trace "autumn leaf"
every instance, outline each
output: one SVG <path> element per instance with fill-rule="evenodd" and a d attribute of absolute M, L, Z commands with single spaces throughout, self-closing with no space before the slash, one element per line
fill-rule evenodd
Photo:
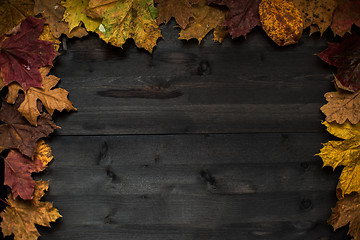
<path fill-rule="evenodd" d="M 34 161 L 15 150 L 11 150 L 8 155 L 4 160 L 5 168 L 4 180 L 4 184 L 10 186 L 14 200 L 18 195 L 23 199 L 27 200 L 32 199 L 32 197 L 35 185 L 35 182 L 31 176 L 31 173 L 43 171 L 46 167 L 42 163 L 40 159 L 34 157 Z"/>
<path fill-rule="evenodd" d="M 262 0 L 259 6 L 260 21 L 264 30 L 271 39 L 280 46 L 283 46 L 292 44 L 296 44 L 299 40 L 302 34 L 303 28 L 303 21 L 301 15 L 299 11 L 292 2 L 285 1 L 281 0 Z"/>
<path fill-rule="evenodd" d="M 334 13 L 331 28 L 334 33 L 334 34 L 338 35 L 342 37 L 347 32 L 351 33 L 351 28 L 353 24 L 358 25 L 356 26 L 360 27 L 360 0 L 341 0 L 343 1 L 339 1 L 339 5 L 336 9 Z"/>
<path fill-rule="evenodd" d="M 347 87 L 355 91 L 360 88 L 360 37 L 355 34 L 346 34 L 342 39 L 341 43 L 328 43 L 328 48 L 319 54 L 318 55 L 321 59 L 329 64 L 338 68 L 338 72 L 336 76 L 337 80 L 345 87 Z"/>
<path fill-rule="evenodd" d="M 223 5 L 228 7 L 230 11 L 227 11 L 226 16 L 224 23 L 224 27 L 225 25 L 233 39 L 234 38 L 242 36 L 246 37 L 247 34 L 255 27 L 261 25 L 259 17 L 259 6 L 260 0 L 236 0 L 238 1 L 230 0 L 207 0 L 207 4 L 213 3 L 219 5 Z"/>
<path fill-rule="evenodd" d="M 159 27 L 152 16 L 152 13 L 154 9 L 153 0 L 131 0 L 127 1 L 115 0 L 90 0 L 87 12 L 88 16 L 95 18 L 102 18 L 103 20 L 97 32 L 99 35 L 105 42 L 110 43 L 115 46 L 122 47 L 126 40 L 132 38 L 137 46 L 145 49 L 151 53 L 156 45 L 158 38 L 162 37 Z"/>
<path fill-rule="evenodd" d="M 34 196 L 32 200 L 22 200 L 18 198 L 14 200 L 11 194 L 8 195 L 7 201 L 9 205 L 5 209 L 0 215 L 3 219 L 0 225 L 4 236 L 9 236 L 14 234 L 14 240 L 36 240 L 40 235 L 36 228 L 35 224 L 43 226 L 50 227 L 50 222 L 55 222 L 61 216 L 56 208 L 54 208 L 52 203 L 40 201 L 40 200 L 48 189 L 49 182 L 40 180 L 36 182 L 36 184 L 34 192 Z"/>
<path fill-rule="evenodd" d="M 335 136 L 339 138 L 344 139 L 343 141 L 330 141 L 325 143 L 323 147 L 318 155 L 323 159 L 324 166 L 330 166 L 334 169 L 339 166 L 344 166 L 340 177 L 338 186 L 341 190 L 342 196 L 349 194 L 353 192 L 360 192 L 360 124 L 352 125 L 348 121 L 341 125 L 336 123 L 332 123 L 324 122 L 323 124 L 327 127 L 327 131 Z"/>
<path fill-rule="evenodd" d="M 51 32 L 55 38 L 59 38 L 62 34 L 66 34 L 69 38 L 76 37 L 80 38 L 87 35 L 87 31 L 83 28 L 79 26 L 79 27 L 74 28 L 71 32 L 67 23 L 63 21 L 63 17 L 65 12 L 65 8 L 59 4 L 61 0 L 35 0 L 34 11 L 35 14 L 41 14 L 45 19 L 45 23 L 49 25 Z"/>
<path fill-rule="evenodd" d="M 25 91 L 30 87 L 41 87 L 41 76 L 38 68 L 47 65 L 52 65 L 53 60 L 57 54 L 54 49 L 53 43 L 40 40 L 38 38 L 43 29 L 44 21 L 43 19 L 38 19 L 33 17 L 29 17 L 22 22 L 19 31 L 14 35 L 6 36 L 0 43 L 0 65 L 1 73 L 5 85 L 7 85 L 14 81 L 18 82 Z"/>
<path fill-rule="evenodd" d="M 349 224 L 349 228 L 348 233 L 350 235 L 355 239 L 360 239 L 360 197 L 358 193 L 354 193 L 349 195 L 345 195 L 345 197 L 339 200 L 334 208 L 332 208 L 332 214 L 328 220 L 328 224 L 332 225 L 335 230 Z"/>
<path fill-rule="evenodd" d="M 38 108 L 37 101 L 40 100 L 49 114 L 53 116 L 54 110 L 62 111 L 65 110 L 69 111 L 73 110 L 77 110 L 67 98 L 68 93 L 65 89 L 59 88 L 52 89 L 57 85 L 60 79 L 52 75 L 47 76 L 51 68 L 45 67 L 39 69 L 42 77 L 42 88 L 36 88 L 30 87 L 26 92 L 24 101 L 19 106 L 18 110 L 32 125 L 37 126 L 37 120 L 40 115 Z M 19 90 L 23 90 L 20 87 L 10 86 L 9 89 L 8 99 L 7 102 L 13 104 L 17 97 Z"/>
<path fill-rule="evenodd" d="M 36 127 L 30 125 L 20 114 L 16 109 L 18 106 L 21 99 L 14 105 L 10 105 L 3 101 L 0 111 L 0 121 L 4 122 L 0 126 L 0 152 L 6 149 L 17 149 L 23 154 L 31 158 L 32 158 L 36 150 L 37 142 L 40 138 L 46 137 L 56 129 L 58 128 L 51 119 L 50 114 L 42 113 L 38 120 L 38 126 Z"/>
<path fill-rule="evenodd" d="M 53 157 L 51 149 L 49 145 L 45 143 L 45 141 L 41 139 L 37 142 L 37 146 L 36 151 L 34 155 L 33 159 L 39 159 L 45 167 L 46 166 L 53 160 Z"/>
<path fill-rule="evenodd" d="M 87 30 L 88 31 L 93 31 L 97 30 L 101 22 L 95 19 L 90 18 L 86 15 L 85 11 L 88 6 L 89 0 L 66 0 L 61 2 L 61 5 L 66 8 L 63 19 L 64 21 L 68 22 L 70 31 L 79 26 L 80 26 L 82 22 Z"/>
<path fill-rule="evenodd" d="M 332 122 L 334 121 L 342 125 L 347 119 L 353 124 L 357 124 L 360 119 L 360 92 L 358 91 L 355 93 L 351 93 L 340 90 L 336 92 L 329 92 L 325 94 L 325 98 L 329 102 L 320 109 L 326 116 L 326 122 Z"/>
<path fill-rule="evenodd" d="M 34 5 L 34 1 L 32 0 L 8 0 L 6 1 L 0 1 L 0 36 L 8 32 L 12 29 L 18 25 L 25 19 L 29 16 L 34 15 L 33 11 Z"/>
<path fill-rule="evenodd" d="M 174 17 L 176 22 L 178 23 L 180 27 L 184 29 L 187 25 L 189 23 L 189 19 L 194 16 L 193 15 L 191 9 L 191 4 L 197 3 L 199 1 L 197 0 L 157 0 L 155 1 L 159 4 L 157 5 L 158 13 L 157 22 L 160 26 L 160 24 L 169 22 L 172 17 Z"/>
<path fill-rule="evenodd" d="M 205 36 L 212 30 L 214 30 L 214 36 L 221 36 L 219 33 L 224 31 L 223 23 L 225 18 L 226 11 L 212 6 L 208 6 L 205 0 L 199 0 L 198 4 L 192 4 L 192 10 L 194 17 L 190 19 L 190 23 L 188 24 L 186 28 L 181 30 L 179 39 L 189 40 L 193 38 L 197 39 L 200 43 Z M 219 38 L 215 37 L 215 41 L 221 42 L 223 38 Z"/>
<path fill-rule="evenodd" d="M 51 42 L 53 43 L 55 51 L 58 51 L 61 43 L 58 38 L 55 38 L 51 32 L 49 25 L 45 24 L 43 30 L 41 33 L 39 37 L 39 41 L 40 40 Z"/>
<path fill-rule="evenodd" d="M 292 0 L 296 8 L 302 13 L 302 17 L 304 21 L 304 29 L 311 26 L 310 31 L 310 35 L 315 32 L 319 31 L 322 36 L 325 31 L 331 24 L 334 12 L 338 4 L 336 0 L 311 0 L 313 1 L 305 0 Z"/>

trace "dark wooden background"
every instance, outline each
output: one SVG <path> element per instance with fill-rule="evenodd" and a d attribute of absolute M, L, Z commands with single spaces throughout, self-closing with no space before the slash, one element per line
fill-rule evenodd
<path fill-rule="evenodd" d="M 50 230 L 40 227 L 41 239 L 62 240 L 98 239 L 149 240 L 170 239 L 195 240 L 286 240 L 302 239 L 313 240 L 346 239 L 346 228 L 334 232 L 326 222 L 336 201 L 335 190 L 339 171 L 334 172 L 329 168 L 322 168 L 321 158 L 314 156 L 325 142 L 332 138 L 321 124 L 323 117 L 319 109 L 325 102 L 323 94 L 333 89 L 331 68 L 313 54 L 322 52 L 333 39 L 330 31 L 321 38 L 317 35 L 309 37 L 306 30 L 299 45 L 280 48 L 274 45 L 261 29 L 255 29 L 247 38 L 227 39 L 221 44 L 214 44 L 210 35 L 200 45 L 195 41 L 178 41 L 178 32 L 173 23 L 163 28 L 164 40 L 160 40 L 153 54 L 140 50 L 130 41 L 121 49 L 106 44 L 94 34 L 82 39 L 63 39 L 61 54 L 57 59 L 53 73 L 62 79 L 60 86 L 68 90 L 78 112 L 70 114 L 57 114 L 56 121 L 62 128 L 49 140 L 56 160 L 38 178 L 50 180 L 50 190 L 44 200 L 53 201 L 63 216 Z"/>

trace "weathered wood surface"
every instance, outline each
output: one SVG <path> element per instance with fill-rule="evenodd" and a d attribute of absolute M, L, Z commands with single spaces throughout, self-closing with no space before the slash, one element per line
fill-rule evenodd
<path fill-rule="evenodd" d="M 325 142 L 331 138 L 320 122 L 324 117 L 318 109 L 325 103 L 323 94 L 334 89 L 331 82 L 332 74 L 331 69 L 313 54 L 323 51 L 332 38 L 329 34 L 322 38 L 304 36 L 300 45 L 278 48 L 258 28 L 245 39 L 225 40 L 222 45 L 211 43 L 211 35 L 199 46 L 196 41 L 185 42 L 176 39 L 179 32 L 170 25 L 164 28 L 164 38 L 151 56 L 128 43 L 123 50 L 106 45 L 94 35 L 81 39 L 64 39 L 62 54 L 57 60 L 53 73 L 62 79 L 60 86 L 68 90 L 72 101 L 79 111 L 71 114 L 58 114 L 55 121 L 62 127 L 50 141 L 55 159 L 49 168 L 37 178 L 51 179 L 50 190 L 45 199 L 53 202 L 64 217 L 53 225 L 53 229 L 40 228 L 44 240 L 92 239 L 156 240 L 160 239 L 193 240 L 283 240 L 346 240 L 346 228 L 334 232 L 325 222 L 336 202 L 335 188 L 340 171 L 333 172 L 330 168 L 322 168 L 320 158 L 314 156 Z"/>

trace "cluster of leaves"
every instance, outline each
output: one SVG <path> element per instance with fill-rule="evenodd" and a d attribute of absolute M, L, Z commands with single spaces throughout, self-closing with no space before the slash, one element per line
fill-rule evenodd
<path fill-rule="evenodd" d="M 51 149 L 44 141 L 57 127 L 52 119 L 53 111 L 76 110 L 68 99 L 68 91 L 56 87 L 60 78 L 49 74 L 60 45 L 59 37 L 63 35 L 70 37 L 82 37 L 93 31 L 106 42 L 121 48 L 128 39 L 132 39 L 138 47 L 152 52 L 162 34 L 159 26 L 174 18 L 180 29 L 179 40 L 197 39 L 199 44 L 209 32 L 213 31 L 214 41 L 221 42 L 228 34 L 233 38 L 242 36 L 246 37 L 256 26 L 260 26 L 273 41 L 280 46 L 298 43 L 304 28 L 310 27 L 310 35 L 318 31 L 321 35 L 330 27 L 335 34 L 344 37 L 341 43 L 330 43 L 329 48 L 318 55 L 326 62 L 339 68 L 334 81 L 338 91 L 325 94 L 328 103 L 320 109 L 327 115 L 325 124 L 329 132 L 344 140 L 326 142 L 320 154 L 325 166 L 345 166 L 338 185 L 339 201 L 329 221 L 336 229 L 350 222 L 350 234 L 356 239 L 360 239 L 360 214 L 360 176 L 358 172 L 360 164 L 360 125 L 359 121 L 360 117 L 360 40 L 358 36 L 349 34 L 353 25 L 360 26 L 360 0 L 232 0 L 9 0 L 0 2 L 0 90 L 7 95 L 2 101 L 0 111 L 0 150 L 5 157 L 5 183 L 11 190 L 7 199 L 8 206 L 1 214 L 2 219 L 1 226 L 4 236 L 14 234 L 15 239 L 37 239 L 39 234 L 34 224 L 47 226 L 61 216 L 51 203 L 39 201 L 48 187 L 48 182 L 33 180 L 31 173 L 43 171 L 52 159 Z"/>

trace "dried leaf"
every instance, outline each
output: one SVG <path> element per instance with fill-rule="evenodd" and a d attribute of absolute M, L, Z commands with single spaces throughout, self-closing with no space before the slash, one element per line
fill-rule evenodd
<path fill-rule="evenodd" d="M 122 47 L 126 40 L 130 38 L 134 39 L 136 45 L 140 48 L 144 48 L 151 53 L 156 45 L 158 38 L 162 37 L 159 27 L 152 16 L 152 12 L 154 9 L 153 0 L 131 0 L 127 1 L 115 0 L 90 0 L 88 9 L 87 10 L 88 16 L 95 18 L 103 18 L 102 24 L 99 27 L 98 33 L 101 39 L 115 46 Z"/>
<path fill-rule="evenodd" d="M 300 11 L 295 7 L 293 3 L 281 0 L 262 0 L 259 6 L 260 21 L 264 30 L 271 39 L 280 46 L 283 46 L 292 44 L 296 44 L 299 40 L 302 34 L 303 28 L 303 22 Z"/>
<path fill-rule="evenodd" d="M 304 21 L 304 29 L 313 25 L 316 25 L 316 28 L 310 28 L 310 35 L 315 32 L 320 31 L 321 36 L 331 24 L 334 12 L 338 4 L 336 0 L 311 0 L 313 1 L 305 0 L 292 0 L 296 8 L 302 13 L 302 17 Z"/>
<path fill-rule="evenodd" d="M 334 34 L 338 35 L 342 37 L 347 32 L 351 33 L 351 28 L 353 24 L 358 25 L 356 26 L 360 27 L 360 0 L 341 0 L 343 1 L 339 1 L 339 5 L 336 9 L 334 13 L 331 28 L 334 33 Z"/>
<path fill-rule="evenodd" d="M 8 0 L 6 1 L 0 1 L 0 36 L 4 34 L 9 32 L 12 29 L 17 26 L 25 19 L 29 16 L 30 16 L 34 15 L 33 11 L 34 5 L 34 1 L 32 0 Z"/>
<path fill-rule="evenodd" d="M 50 222 L 55 222 L 61 216 L 56 208 L 54 208 L 52 203 L 39 201 L 48 189 L 49 182 L 40 180 L 36 182 L 33 200 L 22 200 L 18 198 L 14 200 L 10 193 L 7 200 L 9 204 L 6 208 L 0 215 L 3 219 L 0 225 L 4 236 L 9 236 L 14 234 L 14 240 L 36 240 L 40 235 L 35 226 L 35 224 L 43 226 L 50 227 Z"/>
<path fill-rule="evenodd" d="M 351 93 L 343 91 L 339 91 L 337 92 L 329 92 L 325 94 L 325 98 L 329 102 L 320 109 L 326 116 L 326 122 L 332 122 L 334 121 L 342 125 L 347 119 L 353 124 L 357 124 L 360 119 L 360 99 L 359 90 L 355 93 Z"/>
<path fill-rule="evenodd" d="M 31 176 L 31 173 L 43 171 L 46 167 L 43 164 L 40 159 L 34 157 L 34 161 L 15 150 L 11 150 L 7 156 L 4 161 L 5 167 L 5 171 L 4 184 L 9 186 L 12 191 L 12 195 L 14 199 L 18 196 L 25 200 L 31 199 L 34 191 L 35 186 L 35 182 Z"/>
<path fill-rule="evenodd" d="M 334 169 L 339 166 L 344 166 L 340 177 L 338 186 L 341 190 L 342 196 L 349 194 L 353 192 L 360 192 L 360 124 L 351 125 L 348 121 L 341 125 L 340 124 L 324 122 L 323 124 L 327 127 L 327 131 L 337 137 L 344 139 L 343 141 L 330 141 L 324 144 L 324 146 L 319 154 L 318 154 L 322 159 L 324 163 L 324 166 L 330 166 Z"/>
<path fill-rule="evenodd" d="M 93 31 L 97 30 L 101 22 L 95 19 L 90 18 L 87 16 L 85 11 L 88 6 L 89 0 L 65 0 L 61 2 L 61 5 L 66 8 L 63 19 L 64 21 L 68 22 L 70 31 L 79 26 L 80 26 L 82 22 L 87 30 L 88 31 Z"/>
<path fill-rule="evenodd" d="M 17 149 L 23 154 L 31 158 L 32 158 L 36 150 L 37 142 L 41 138 L 46 137 L 56 129 L 58 128 L 51 119 L 50 114 L 42 113 L 38 120 L 38 126 L 36 127 L 30 125 L 20 114 L 17 110 L 18 104 L 17 102 L 15 105 L 10 105 L 3 101 L 0 111 L 0 121 L 5 122 L 0 125 L 0 152 L 6 149 Z"/>
<path fill-rule="evenodd" d="M 40 40 L 51 42 L 53 43 L 56 52 L 57 51 L 59 50 L 60 43 L 61 43 L 58 38 L 55 38 L 51 32 L 49 25 L 44 25 L 43 31 L 42 32 L 39 37 L 39 41 Z"/>
<path fill-rule="evenodd" d="M 53 157 L 51 149 L 49 145 L 44 142 L 46 141 L 42 140 L 40 140 L 37 142 L 37 146 L 36 151 L 33 158 L 35 159 L 39 159 L 45 167 L 46 166 L 47 166 L 49 162 L 51 162 L 53 159 Z"/>
<path fill-rule="evenodd" d="M 224 22 L 224 26 L 226 26 L 232 38 L 234 38 L 242 36 L 246 37 L 247 34 L 255 27 L 261 25 L 259 17 L 259 6 L 260 0 L 236 0 L 238 1 L 230 0 L 207 0 L 207 4 L 213 3 L 219 5 L 223 5 L 228 7 L 229 9 L 226 14 L 226 18 Z"/>
<path fill-rule="evenodd" d="M 40 40 L 38 38 L 43 29 L 44 21 L 43 19 L 38 19 L 33 17 L 29 17 L 23 21 L 17 34 L 8 36 L 2 41 L 0 41 L 0 65 L 1 73 L 5 85 L 7 85 L 14 81 L 18 82 L 26 91 L 30 87 L 41 87 L 41 76 L 38 68 L 47 65 L 52 65 L 53 60 L 57 54 L 55 51 L 52 43 Z"/>
<path fill-rule="evenodd" d="M 192 5 L 192 10 L 194 17 L 190 19 L 190 23 L 188 24 L 186 28 L 181 30 L 179 39 L 189 40 L 193 38 L 197 39 L 200 43 L 205 36 L 212 30 L 214 30 L 214 36 L 221 36 L 224 30 L 222 26 L 225 18 L 226 11 L 212 6 L 208 6 L 205 0 L 199 0 L 199 3 Z M 215 41 L 221 42 L 223 40 L 219 37 L 215 37 Z"/>
<path fill-rule="evenodd" d="M 179 26 L 184 29 L 187 25 L 189 23 L 189 19 L 194 16 L 193 15 L 191 9 L 191 4 L 197 3 L 199 1 L 197 0 L 157 0 L 155 1 L 159 4 L 157 5 L 158 13 L 157 22 L 160 26 L 160 24 L 169 22 L 172 17 L 174 17 Z"/>
<path fill-rule="evenodd" d="M 40 100 L 49 114 L 53 116 L 54 110 L 62 111 L 65 110 L 69 111 L 76 110 L 68 99 L 68 93 L 65 89 L 59 88 L 52 89 L 57 85 L 60 79 L 55 76 L 51 75 L 47 76 L 50 70 L 50 68 L 43 67 L 45 68 L 40 68 L 40 72 L 42 77 L 42 88 L 36 88 L 30 87 L 26 92 L 25 99 L 19 106 L 18 110 L 32 125 L 37 126 L 37 120 L 40 115 L 37 104 L 37 101 Z M 17 91 L 22 90 L 21 88 L 12 85 L 10 89 L 9 87 L 8 103 L 13 103 L 18 93 Z"/>
<path fill-rule="evenodd" d="M 360 36 L 353 34 L 346 34 L 340 43 L 328 43 L 328 48 L 324 51 L 317 55 L 321 58 L 321 59 L 329 64 L 338 67 L 338 72 L 336 76 L 337 80 L 340 81 L 343 86 L 352 89 L 354 92 L 360 88 Z"/>
<path fill-rule="evenodd" d="M 335 230 L 348 224 L 349 224 L 349 228 L 348 233 L 350 235 L 355 239 L 360 239 L 360 196 L 356 193 L 352 193 L 354 194 L 347 195 L 343 198 L 339 200 L 334 208 L 332 208 L 332 214 L 328 220 L 328 224 L 332 225 Z"/>
<path fill-rule="evenodd" d="M 61 0 L 35 0 L 34 13 L 37 14 L 41 14 L 45 19 L 45 23 L 49 25 L 51 32 L 55 38 L 59 38 L 62 34 L 66 34 L 69 38 L 76 37 L 80 38 L 88 34 L 85 29 L 81 27 L 77 27 L 70 31 L 67 23 L 62 20 L 65 12 L 65 8 L 59 4 Z"/>

